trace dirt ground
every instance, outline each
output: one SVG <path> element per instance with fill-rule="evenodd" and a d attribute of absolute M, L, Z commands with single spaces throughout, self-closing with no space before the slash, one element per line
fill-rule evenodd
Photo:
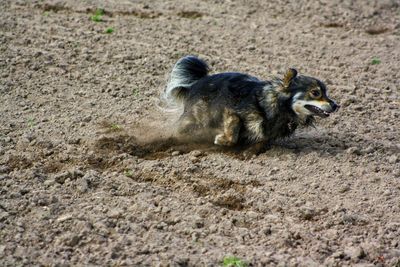
<path fill-rule="evenodd" d="M 371 1 L 330 0 L 312 1 L 259 0 L 153 1 L 38 0 L 22 1 L 0 0 L 0 266 L 220 266 L 226 256 L 235 256 L 254 266 L 400 266 L 400 103 L 399 97 L 400 63 L 400 4 L 397 0 Z M 292 138 L 276 142 L 266 153 L 248 158 L 241 151 L 216 149 L 213 145 L 184 143 L 167 137 L 173 128 L 173 117 L 156 109 L 159 95 L 176 60 L 186 54 L 198 55 L 210 63 L 213 72 L 242 71 L 263 78 L 280 75 L 289 67 L 296 67 L 300 73 L 317 77 L 327 82 L 331 97 L 342 105 L 339 112 L 324 120 L 319 120 L 316 128 L 300 129 Z M 91 18 L 97 8 L 104 8 L 104 14 Z"/>

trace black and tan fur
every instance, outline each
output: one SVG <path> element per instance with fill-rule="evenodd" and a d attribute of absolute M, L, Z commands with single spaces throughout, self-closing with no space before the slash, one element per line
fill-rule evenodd
<path fill-rule="evenodd" d="M 315 116 L 326 117 L 338 109 L 338 105 L 327 96 L 326 86 L 318 79 L 297 74 L 296 69 L 289 69 L 282 79 L 277 78 L 270 81 L 262 81 L 249 75 L 240 73 L 221 73 L 212 75 L 208 74 L 209 68 L 205 62 L 195 56 L 188 56 L 179 60 L 174 67 L 164 95 L 167 100 L 176 104 L 183 103 L 184 109 L 179 121 L 179 133 L 191 135 L 206 129 L 215 134 L 213 140 L 215 144 L 223 146 L 233 146 L 239 143 L 252 144 L 264 144 L 275 139 L 290 136 L 298 126 L 308 126 L 312 124 Z"/>

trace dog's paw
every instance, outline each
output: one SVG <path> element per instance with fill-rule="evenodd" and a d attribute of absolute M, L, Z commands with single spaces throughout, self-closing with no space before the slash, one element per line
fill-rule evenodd
<path fill-rule="evenodd" d="M 233 143 L 228 140 L 227 139 L 225 135 L 223 134 L 219 134 L 215 137 L 214 144 L 222 146 L 230 146 L 234 145 Z"/>

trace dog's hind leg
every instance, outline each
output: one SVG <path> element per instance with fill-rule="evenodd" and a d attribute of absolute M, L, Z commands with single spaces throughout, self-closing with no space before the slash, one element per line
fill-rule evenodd
<path fill-rule="evenodd" d="M 236 144 L 238 140 L 241 123 L 239 116 L 232 111 L 232 110 L 225 108 L 223 115 L 223 133 L 216 136 L 214 142 L 215 144 L 223 146 L 231 146 Z"/>

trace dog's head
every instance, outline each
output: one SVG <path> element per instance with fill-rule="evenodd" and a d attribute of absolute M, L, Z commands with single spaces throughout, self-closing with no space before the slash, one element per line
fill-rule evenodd
<path fill-rule="evenodd" d="M 304 119 L 310 116 L 316 116 L 324 118 L 328 117 L 332 113 L 339 109 L 339 105 L 333 100 L 328 97 L 327 93 L 327 89 L 324 83 L 315 78 L 301 75 L 297 75 L 297 71 L 294 69 L 289 69 L 285 75 L 283 81 L 283 85 L 285 92 L 289 93 L 291 97 L 291 108 L 300 118 Z"/>

